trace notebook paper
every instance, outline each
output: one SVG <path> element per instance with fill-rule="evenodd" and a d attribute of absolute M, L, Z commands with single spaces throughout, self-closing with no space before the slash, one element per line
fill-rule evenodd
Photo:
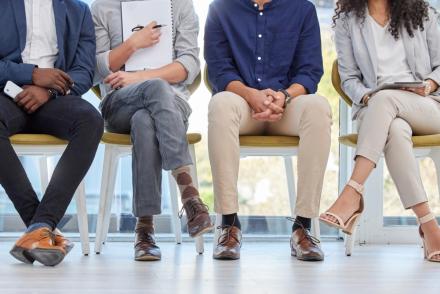
<path fill-rule="evenodd" d="M 160 25 L 167 25 L 164 27 L 160 28 L 162 34 L 159 43 L 149 48 L 140 49 L 133 54 L 125 64 L 125 71 L 135 71 L 153 69 L 159 68 L 173 62 L 173 25 L 172 4 L 171 0 L 145 0 L 143 1 L 137 1 L 121 2 L 122 14 L 123 40 L 126 41 L 133 33 L 133 28 L 140 26 L 146 26 L 154 20 Z"/>

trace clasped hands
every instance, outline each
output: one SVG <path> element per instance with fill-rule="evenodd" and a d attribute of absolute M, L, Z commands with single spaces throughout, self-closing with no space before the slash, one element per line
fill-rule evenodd
<path fill-rule="evenodd" d="M 277 92 L 271 89 L 260 90 L 254 89 L 249 89 L 248 92 L 244 98 L 248 103 L 252 109 L 253 113 L 252 118 L 259 121 L 275 122 L 281 120 L 284 113 L 285 96 L 282 92 Z"/>
<path fill-rule="evenodd" d="M 55 90 L 57 92 L 62 95 L 67 95 L 74 84 L 74 82 L 68 74 L 59 69 L 47 68 L 34 68 L 32 76 L 32 85 L 27 85 L 23 86 L 23 91 L 19 93 L 15 99 L 15 102 L 29 114 L 33 113 L 36 111 L 50 99 L 49 89 Z"/>

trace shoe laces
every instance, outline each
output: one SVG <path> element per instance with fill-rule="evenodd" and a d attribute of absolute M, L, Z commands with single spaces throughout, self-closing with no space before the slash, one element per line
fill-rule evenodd
<path fill-rule="evenodd" d="M 135 230 L 135 234 L 136 233 L 140 235 L 140 241 L 149 243 L 154 245 L 156 244 L 154 236 L 154 233 L 151 232 L 147 229 L 149 228 L 139 228 Z"/>
<path fill-rule="evenodd" d="M 182 218 L 185 211 L 188 218 L 188 222 L 190 222 L 194 220 L 196 216 L 200 213 L 207 213 L 208 211 L 208 206 L 202 202 L 201 201 L 200 199 L 192 199 L 185 202 L 178 215 L 180 219 L 181 218 Z"/>
<path fill-rule="evenodd" d="M 242 245 L 242 244 L 239 239 L 236 238 L 231 232 L 234 226 L 232 225 L 222 225 L 217 227 L 217 230 L 221 230 L 223 232 L 219 237 L 217 241 L 218 245 L 225 246 L 227 246 L 231 239 L 235 240 L 236 242 L 240 244 L 240 248 Z M 242 235 L 240 230 L 240 240 L 242 236 Z"/>
<path fill-rule="evenodd" d="M 296 218 L 288 217 L 286 219 L 301 227 L 304 232 L 304 238 L 299 241 L 299 243 L 306 239 L 313 243 L 314 245 L 318 245 L 320 242 L 320 240 L 312 235 L 311 234 L 308 229 L 305 228 L 302 223 L 297 220 Z"/>
<path fill-rule="evenodd" d="M 56 234 L 50 230 L 43 230 L 45 231 L 41 232 L 40 237 L 44 239 L 45 238 L 50 238 L 50 239 L 54 245 L 55 243 Z"/>

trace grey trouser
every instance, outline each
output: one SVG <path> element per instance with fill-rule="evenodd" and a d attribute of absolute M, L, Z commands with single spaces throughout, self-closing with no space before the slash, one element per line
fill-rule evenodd
<path fill-rule="evenodd" d="M 362 156 L 376 163 L 383 152 L 391 176 L 396 185 L 402 202 L 405 208 L 410 208 L 415 205 L 428 201 L 420 176 L 418 164 L 413 152 L 412 135 L 430 135 L 440 133 L 440 104 L 431 97 L 422 97 L 411 92 L 396 90 L 387 90 L 376 93 L 369 101 L 368 106 L 363 108 L 357 116 L 359 132 L 356 156 Z"/>
<path fill-rule="evenodd" d="M 133 176 L 133 212 L 136 217 L 161 214 L 161 193 L 162 169 L 169 170 L 192 164 L 192 160 L 189 153 L 186 133 L 191 109 L 186 101 L 176 96 L 169 84 L 161 79 L 155 79 L 129 86 L 113 92 L 104 100 L 101 106 L 103 116 L 105 120 L 107 129 L 112 132 L 121 133 L 130 133 L 133 144 L 132 170 Z"/>

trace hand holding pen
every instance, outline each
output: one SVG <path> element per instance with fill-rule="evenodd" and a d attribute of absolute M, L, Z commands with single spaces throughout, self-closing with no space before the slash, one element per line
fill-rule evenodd
<path fill-rule="evenodd" d="M 154 21 L 145 27 L 139 25 L 133 28 L 131 32 L 134 32 L 128 40 L 131 43 L 135 50 L 151 47 L 159 43 L 161 34 L 160 28 L 166 25 L 159 25 Z"/>

